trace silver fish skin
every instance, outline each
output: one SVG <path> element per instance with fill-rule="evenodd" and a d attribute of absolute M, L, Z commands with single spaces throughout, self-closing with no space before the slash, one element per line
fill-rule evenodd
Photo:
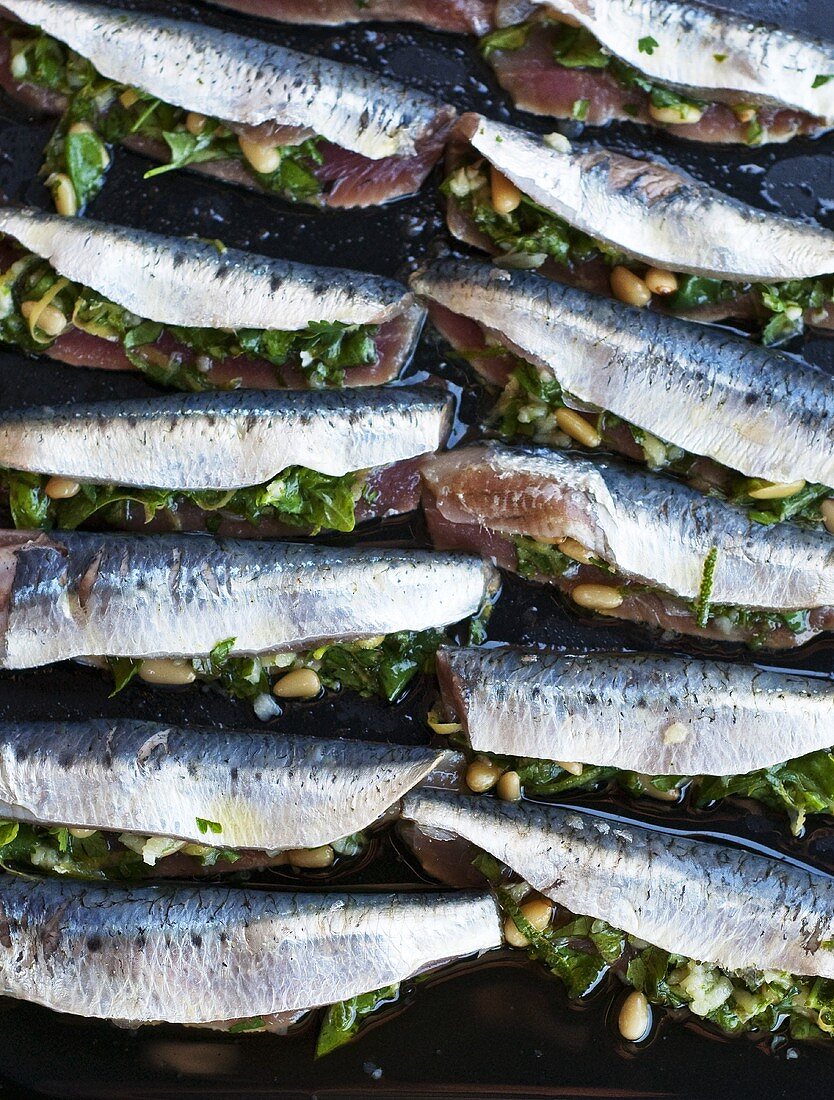
<path fill-rule="evenodd" d="M 834 744 L 834 683 L 828 680 L 727 663 L 641 654 L 604 654 L 566 655 L 533 648 L 502 646 L 487 649 L 442 647 L 437 656 L 438 676 L 446 705 L 464 727 L 473 750 L 554 761 L 569 760 L 655 775 L 735 775 L 765 768 Z"/>
<path fill-rule="evenodd" d="M 478 152 L 536 202 L 590 236 L 652 266 L 733 281 L 777 281 L 820 276 L 834 272 L 834 234 L 819 227 L 751 207 L 660 163 L 626 157 L 604 149 L 580 149 L 562 152 L 547 146 L 540 137 L 477 115 L 465 115 L 457 128 Z"/>
<path fill-rule="evenodd" d="M 827 532 L 791 524 L 767 526 L 750 521 L 745 510 L 704 495 L 678 481 L 636 469 L 587 460 L 543 449 L 476 444 L 424 460 L 421 470 L 443 516 L 451 522 L 475 524 L 500 533 L 543 539 L 573 538 L 623 575 L 690 600 L 699 596 L 707 556 L 717 548 L 710 603 L 783 611 L 827 607 L 834 603 L 834 544 Z"/>
<path fill-rule="evenodd" d="M 33 208 L 0 208 L 0 232 L 50 263 L 59 275 L 88 287 L 140 317 L 165 324 L 187 327 L 297 331 L 316 321 L 376 325 L 407 313 L 418 326 L 423 315 L 404 286 L 392 280 L 355 271 L 310 265 L 261 256 L 235 249 L 220 251 L 214 243 L 188 238 L 174 237 L 88 220 L 43 213 Z"/>
<path fill-rule="evenodd" d="M 822 944 L 834 934 L 834 882 L 787 864 L 745 851 L 671 835 L 553 807 L 517 804 L 425 791 L 407 797 L 403 816 L 424 829 L 462 837 L 501 860 L 535 889 L 576 914 L 592 916 L 664 950 L 730 970 L 775 970 L 797 975 L 834 977 L 834 954 Z"/>
<path fill-rule="evenodd" d="M 272 122 L 309 129 L 339 146 L 373 159 L 414 155 L 421 140 L 432 134 L 438 125 L 452 117 L 453 112 L 426 95 L 358 68 L 198 24 L 73 0 L 4 0 L 4 7 L 26 23 L 39 27 L 90 61 L 102 76 L 140 89 L 166 103 L 224 121 L 251 126 Z"/>
<path fill-rule="evenodd" d="M 220 848 L 263 851 L 316 847 L 367 828 L 437 768 L 451 768 L 458 754 L 424 748 L 359 741 L 218 730 L 205 728 L 179 728 L 157 722 L 122 719 L 93 719 L 83 722 L 5 722 L 0 725 L 0 814 L 11 820 L 172 838 Z M 219 823 L 221 832 L 200 830 L 198 820 Z"/>
<path fill-rule="evenodd" d="M 5 933 L 0 944 L 0 988 L 4 994 L 78 1016 L 144 1023 L 202 1024 L 297 1011 L 330 1004 L 395 983 L 442 963 L 500 946 L 501 926 L 495 903 L 487 892 L 441 893 L 296 893 L 210 886 L 95 886 L 71 881 L 26 881 L 6 875 L 0 887 L 0 922 Z"/>
<path fill-rule="evenodd" d="M 834 124 L 834 89 L 828 81 L 814 88 L 816 78 L 834 73 L 834 43 L 805 36 L 712 7 L 680 0 L 498 0 L 495 22 L 504 27 L 526 20 L 535 14 L 566 16 L 588 30 L 611 53 L 654 80 L 713 100 L 734 102 L 745 101 L 791 107 Z M 650 52 L 639 47 L 648 35 L 657 43 Z"/>
<path fill-rule="evenodd" d="M 187 490 L 228 490 L 258 485 L 275 477 L 290 466 L 303 466 L 333 477 L 394 463 L 434 451 L 444 444 L 452 427 L 452 399 L 438 389 L 370 387 L 359 390 L 243 391 L 165 395 L 144 399 L 29 409 L 0 416 L 0 465 L 19 470 L 64 476 L 83 481 Z"/>
<path fill-rule="evenodd" d="M 258 541 L 217 540 L 201 535 L 144 536 L 69 532 L 47 536 L 35 533 L 0 532 L 0 668 L 27 668 L 78 657 L 206 657 L 217 643 L 234 637 L 231 655 L 307 650 L 325 641 L 362 639 L 404 630 L 417 631 L 457 622 L 476 612 L 497 583 L 496 572 L 476 557 L 411 550 L 330 547 Z"/>
<path fill-rule="evenodd" d="M 834 387 L 826 373 L 726 333 L 651 311 L 636 311 L 620 303 L 556 283 L 528 271 L 506 272 L 486 264 L 450 260 L 436 263 L 411 277 L 416 293 L 478 323 L 488 333 L 559 382 L 563 389 L 578 400 L 615 413 L 619 417 L 693 454 L 703 455 L 745 475 L 787 484 L 800 479 L 834 486 Z"/>

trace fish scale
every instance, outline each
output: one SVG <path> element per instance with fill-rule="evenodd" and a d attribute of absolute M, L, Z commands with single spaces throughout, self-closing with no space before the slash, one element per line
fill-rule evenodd
<path fill-rule="evenodd" d="M 494 948 L 501 943 L 501 926 L 495 903 L 488 893 L 296 893 L 210 886 L 99 887 L 65 881 L 29 881 L 6 875 L 0 885 L 0 986 L 5 994 L 75 1015 L 141 1023 L 165 1022 L 200 1024 L 300 1011 L 345 1000 L 404 980 L 445 961 Z"/>

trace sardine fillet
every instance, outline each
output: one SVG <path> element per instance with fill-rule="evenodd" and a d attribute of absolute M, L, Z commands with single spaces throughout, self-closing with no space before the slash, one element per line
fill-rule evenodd
<path fill-rule="evenodd" d="M 748 968 L 834 978 L 834 952 L 823 944 L 834 935 L 834 882 L 750 852 L 669 835 L 553 807 L 500 803 L 495 800 L 420 792 L 406 798 L 404 816 L 423 828 L 463 837 L 505 863 L 535 889 L 576 914 L 592 916 L 660 948 L 734 971 Z"/>
<path fill-rule="evenodd" d="M 70 46 L 107 78 L 140 89 L 172 105 L 224 121 L 254 126 L 270 121 L 309 129 L 339 146 L 375 160 L 390 157 L 412 156 L 419 152 L 419 143 L 448 121 L 452 112 L 429 97 L 361 69 L 196 24 L 73 0 L 69 8 L 65 0 L 4 0 L 5 9 Z"/>
<path fill-rule="evenodd" d="M 827 532 L 791 524 L 766 526 L 751 521 L 744 510 L 703 495 L 676 480 L 605 462 L 595 462 L 542 449 L 476 444 L 422 460 L 423 478 L 442 517 L 451 523 L 467 524 L 509 535 L 525 535 L 537 539 L 573 538 L 624 576 L 693 601 L 700 593 L 707 557 L 716 549 L 715 564 L 709 602 L 774 610 L 809 609 L 834 605 L 834 546 Z"/>
<path fill-rule="evenodd" d="M 680 0 L 498 0 L 496 16 L 499 27 L 522 21 L 537 12 L 569 17 L 591 32 L 610 52 L 653 79 L 720 101 L 739 102 L 744 96 L 753 101 L 790 106 L 827 121 L 834 121 L 834 90 L 829 83 L 815 84 L 816 78 L 834 72 L 834 43 L 819 41 L 739 15 Z M 648 35 L 655 42 L 651 51 L 640 48 Z"/>
<path fill-rule="evenodd" d="M 202 536 L 136 536 L 65 532 L 58 537 L 12 532 L 0 536 L 0 606 L 4 607 L 2 668 L 26 668 L 81 656 L 207 656 L 216 644 L 233 637 L 232 655 L 305 650 L 325 640 L 351 640 L 454 623 L 476 612 L 497 582 L 495 572 L 476 558 L 428 552 L 325 547 L 251 541 L 216 540 Z"/>
<path fill-rule="evenodd" d="M 834 234 L 819 227 L 751 207 L 659 163 L 635 159 L 602 149 L 561 152 L 546 146 L 538 137 L 477 115 L 465 115 L 458 125 L 458 132 L 521 191 L 576 228 L 651 265 L 671 270 L 739 281 L 776 281 L 820 276 L 834 272 Z"/>
<path fill-rule="evenodd" d="M 0 415 L 0 466 L 117 485 L 157 487 L 176 490 L 228 490 L 261 485 L 295 464 L 333 477 L 398 462 L 436 450 L 445 442 L 451 428 L 452 400 L 438 389 L 364 388 L 358 390 L 262 391 L 211 392 L 72 406 L 37 408 Z"/>
<path fill-rule="evenodd" d="M 437 655 L 437 668 L 445 702 L 465 728 L 473 750 L 550 760 L 576 760 L 587 764 L 664 775 L 732 775 L 757 770 L 834 745 L 834 684 L 830 681 L 719 662 L 646 655 L 593 654 L 570 656 L 528 648 L 504 646 L 490 649 L 444 647 Z"/>
<path fill-rule="evenodd" d="M 0 208 L 0 231 L 50 263 L 59 275 L 91 288 L 139 317 L 170 325 L 238 330 L 245 328 L 296 332 L 312 322 L 325 321 L 352 324 L 381 324 L 408 311 L 417 323 L 421 312 L 401 284 L 373 275 L 264 257 L 235 249 L 220 250 L 215 244 L 194 239 L 173 237 L 88 220 L 65 218 L 31 209 Z"/>
<path fill-rule="evenodd" d="M 370 825 L 436 768 L 454 767 L 456 753 L 359 741 L 281 736 L 275 732 L 251 733 L 195 728 L 184 729 L 146 721 L 95 719 L 84 722 L 3 723 L 0 727 L 0 816 L 14 820 L 168 837 L 220 848 L 265 851 L 314 847 L 350 835 Z M 200 827 L 199 821 L 217 823 L 220 831 Z"/>
<path fill-rule="evenodd" d="M 451 261 L 435 264 L 411 278 L 417 294 L 475 322 L 493 338 L 555 378 L 572 397 L 599 407 L 693 454 L 704 455 L 746 475 L 784 483 L 801 479 L 834 486 L 834 392 L 829 375 L 724 333 L 657 313 L 643 312 L 547 280 L 533 273 L 500 271 L 488 265 Z"/>
<path fill-rule="evenodd" d="M 325 1005 L 398 982 L 440 963 L 500 945 L 501 929 L 494 901 L 488 894 L 302 894 L 204 886 L 104 888 L 69 882 L 19 880 L 6 875 L 0 890 L 0 988 L 2 993 L 74 1015 L 144 1023 L 161 1021 L 194 1024 L 262 1016 Z"/>

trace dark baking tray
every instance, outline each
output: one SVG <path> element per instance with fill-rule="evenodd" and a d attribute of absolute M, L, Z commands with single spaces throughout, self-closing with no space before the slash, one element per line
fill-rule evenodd
<path fill-rule="evenodd" d="M 569 1003 L 558 981 L 516 955 L 498 951 L 477 964 L 462 964 L 419 986 L 344 1049 L 317 1063 L 313 1057 L 317 1019 L 289 1037 L 218 1035 L 163 1026 L 130 1032 L 0 998 L 0 1096 L 163 1098 L 275 1096 L 280 1097 L 772 1097 L 827 1094 L 834 1080 L 834 1050 L 780 1040 L 724 1040 L 695 1024 L 663 1020 L 651 1040 L 636 1051 L 618 1040 L 614 989 L 604 988 L 583 1003 Z M 120 150 L 106 188 L 89 213 L 102 219 L 164 232 L 196 234 L 260 252 L 404 276 L 420 259 L 450 246 L 432 183 L 415 199 L 358 213 L 321 213 L 280 203 L 181 173 L 143 182 L 144 161 Z M 221 13 L 206 6 L 144 1 L 142 8 L 193 17 L 390 73 L 456 103 L 546 131 L 554 124 L 513 113 L 467 40 L 407 28 L 289 29 Z M 607 145 L 663 156 L 753 204 L 834 225 L 834 139 L 800 140 L 781 148 L 708 150 L 625 125 L 598 134 Z M 27 674 L 0 674 L 0 716 L 37 719 L 136 714 L 171 722 L 253 726 L 252 710 L 209 689 L 152 689 L 137 683 L 112 700 L 99 672 L 65 665 Z M 740 840 L 834 873 L 834 828 L 813 824 L 801 840 L 788 840 L 783 822 L 737 801 L 711 813 L 630 803 L 604 794 L 579 799 L 604 811 L 670 828 Z M 581 620 L 550 591 L 508 577 L 489 634 L 506 641 L 544 641 L 578 650 L 652 649 L 658 642 L 639 628 Z M 396 707 L 332 696 L 311 706 L 290 706 L 271 724 L 287 731 L 418 742 L 425 738 L 424 717 L 433 693 L 427 681 Z M 0 403 L 5 406 L 154 392 L 139 378 L 66 368 L 0 351 Z M 49 205 L 44 189 L 34 181 L 50 125 L 0 102 L 0 199 Z M 834 10 L 825 0 L 734 0 L 736 10 L 834 38 Z M 377 842 L 372 858 L 337 881 L 420 885 L 420 875 L 394 838 Z M 461 395 L 461 433 L 472 430 L 484 401 L 428 334 L 409 373 L 443 374 Z M 789 655 L 757 658 L 772 665 L 832 674 L 834 642 L 826 638 Z M 362 538 L 421 545 L 426 535 L 418 519 L 372 529 Z M 834 372 L 834 343 L 810 337 L 791 349 Z M 676 643 L 665 648 L 756 661 L 756 653 Z M 261 880 L 276 884 L 298 881 L 275 871 Z"/>

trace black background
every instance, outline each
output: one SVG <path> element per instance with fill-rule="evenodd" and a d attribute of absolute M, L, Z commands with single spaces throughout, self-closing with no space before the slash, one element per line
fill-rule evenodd
<path fill-rule="evenodd" d="M 724 1040 L 692 1023 L 662 1018 L 650 1041 L 636 1049 L 621 1042 L 616 1029 L 618 989 L 605 986 L 582 1004 L 567 1002 L 560 983 L 517 955 L 498 952 L 475 964 L 462 964 L 420 985 L 348 1047 L 319 1062 L 313 1060 L 317 1018 L 290 1036 L 224 1036 L 163 1026 L 128 1032 L 0 998 L 0 1094 L 10 1096 L 115 1097 L 588 1097 L 773 1097 L 826 1094 L 834 1078 L 834 1050 L 786 1041 Z M 449 247 L 432 179 L 421 196 L 377 210 L 323 213 L 283 204 L 180 172 L 143 182 L 147 162 L 120 149 L 103 192 L 89 212 L 95 217 L 158 231 L 221 238 L 228 246 L 404 277 L 420 259 Z M 145 1 L 143 9 L 184 15 L 385 72 L 455 103 L 543 131 L 555 129 L 553 122 L 513 113 L 468 40 L 401 27 L 293 29 L 225 14 L 205 6 Z M 588 135 L 622 150 L 666 157 L 705 180 L 763 208 L 810 218 L 834 229 L 834 138 L 795 141 L 783 147 L 706 149 L 626 124 Z M 127 715 L 174 722 L 253 726 L 252 711 L 206 688 L 161 690 L 135 683 L 112 701 L 101 674 L 72 664 L 25 674 L 0 674 L 0 717 L 37 718 Z M 619 802 L 606 793 L 580 799 L 608 812 L 668 827 L 734 838 L 834 873 L 834 828 L 813 824 L 801 840 L 790 840 L 784 822 L 737 801 L 703 814 L 652 803 Z M 574 649 L 661 648 L 640 628 L 581 619 L 551 592 L 509 578 L 489 631 L 494 640 L 546 642 Z M 411 742 L 425 739 L 424 717 L 434 690 L 425 682 L 397 707 L 331 696 L 313 705 L 289 705 L 273 725 L 282 730 Z M 0 351 L 0 406 L 153 393 L 140 378 L 77 370 Z M 50 205 L 36 177 L 50 123 L 28 117 L 14 104 L 0 102 L 0 199 Z M 733 9 L 834 38 L 834 12 L 828 0 L 734 0 Z M 421 878 L 399 842 L 391 836 L 375 843 L 371 858 L 337 880 L 419 885 Z M 485 401 L 427 335 L 410 374 L 443 374 L 462 399 L 458 434 L 471 432 Z M 766 663 L 829 675 L 834 669 L 833 643 L 826 637 L 793 654 L 766 658 Z M 420 520 L 375 529 L 362 536 L 376 541 L 426 543 Z M 834 369 L 834 343 L 810 336 L 790 349 L 829 370 Z M 680 643 L 662 648 L 757 660 L 757 655 L 717 646 L 697 647 Z M 277 885 L 294 879 L 275 871 L 263 879 Z"/>

